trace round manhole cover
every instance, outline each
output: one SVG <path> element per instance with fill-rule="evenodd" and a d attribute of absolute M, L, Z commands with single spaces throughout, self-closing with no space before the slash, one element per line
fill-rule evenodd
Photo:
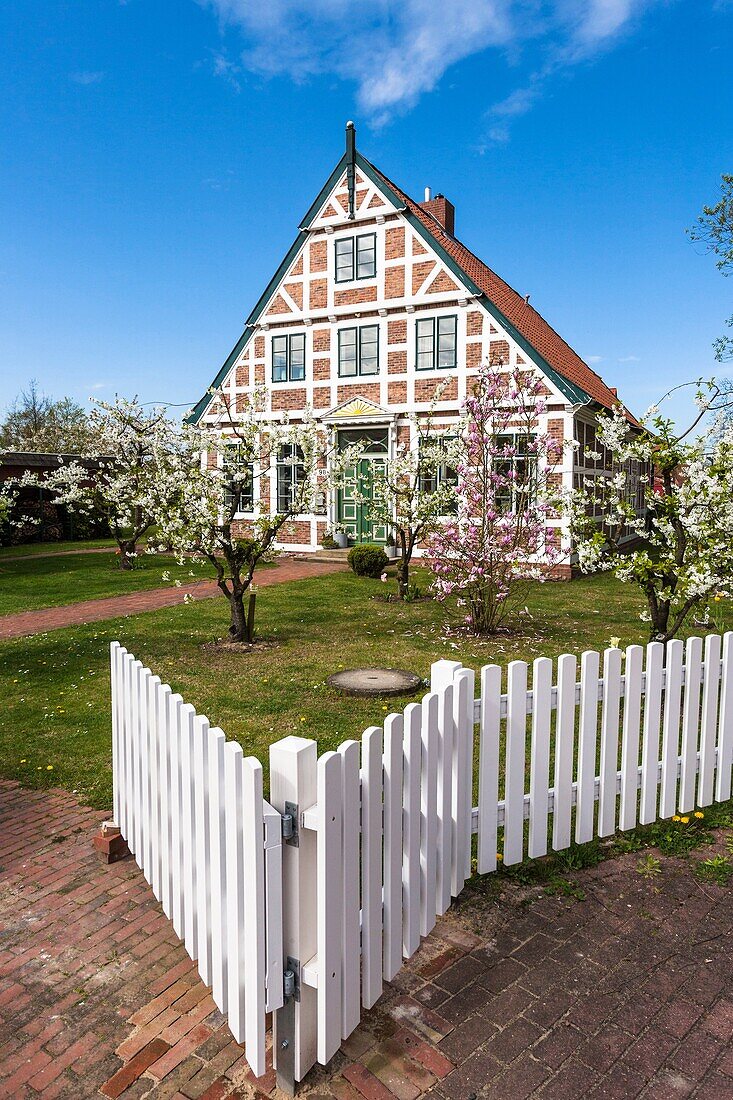
<path fill-rule="evenodd" d="M 396 696 L 412 694 L 423 684 L 421 677 L 406 670 L 383 668 L 362 668 L 338 672 L 328 677 L 327 684 L 348 695 L 380 696 Z"/>

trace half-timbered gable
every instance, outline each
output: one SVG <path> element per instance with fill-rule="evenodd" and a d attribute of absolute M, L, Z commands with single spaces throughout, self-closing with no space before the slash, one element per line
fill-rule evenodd
<path fill-rule="evenodd" d="M 249 317 L 243 333 L 208 391 L 192 412 L 193 419 L 220 425 L 223 416 L 213 393 L 221 387 L 234 418 L 245 394 L 258 385 L 268 388 L 268 417 L 297 419 L 310 407 L 336 446 L 360 425 L 374 432 L 374 461 L 387 461 L 399 442 L 410 436 L 408 415 L 434 407 L 437 425 L 446 426 L 457 417 L 481 362 L 524 367 L 541 375 L 546 392 L 546 428 L 560 440 L 573 438 L 577 417 L 593 422 L 598 410 L 618 404 L 618 397 L 529 304 L 455 237 L 454 206 L 441 194 L 415 202 L 356 150 L 354 130 L 348 126 L 346 152 L 300 224 L 297 237 Z M 322 501 L 323 512 L 301 519 L 291 545 L 316 550 L 326 525 L 344 524 L 355 539 L 386 540 L 388 533 L 371 531 L 368 524 L 353 521 L 344 502 L 336 494 Z M 557 469 L 557 479 L 569 488 L 574 480 L 572 455 Z M 275 506 L 278 482 L 275 476 L 258 489 Z"/>

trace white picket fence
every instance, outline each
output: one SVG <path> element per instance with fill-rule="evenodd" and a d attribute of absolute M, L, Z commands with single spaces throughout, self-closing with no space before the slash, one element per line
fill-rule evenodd
<path fill-rule="evenodd" d="M 228 1020 L 256 1075 L 265 1065 L 265 1011 L 274 1010 L 273 1057 L 283 1086 L 301 1080 L 316 1061 L 326 1064 L 358 1024 L 362 1007 L 369 1009 L 471 876 L 474 848 L 479 873 L 496 870 L 499 845 L 507 865 L 653 821 L 731 798 L 733 759 L 733 634 L 647 645 L 582 654 L 579 675 L 575 656 L 536 659 L 531 667 L 520 661 L 481 669 L 479 698 L 475 698 L 475 673 L 456 662 L 438 661 L 432 667 L 431 690 L 422 700 L 319 758 L 315 740 L 288 737 L 270 747 L 270 806 L 262 797 L 262 768 L 177 696 L 115 642 L 112 647 L 115 816 L 132 851 Z M 292 828 L 281 843 L 281 813 Z"/>

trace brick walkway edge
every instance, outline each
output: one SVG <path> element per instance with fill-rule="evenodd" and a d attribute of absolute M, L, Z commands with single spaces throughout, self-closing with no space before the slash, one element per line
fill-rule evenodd
<path fill-rule="evenodd" d="M 313 1071 L 300 1090 L 312 1100 L 412 1100 L 427 1094 L 440 1100 L 616 1098 L 730 1100 L 733 1096 L 733 973 L 730 889 L 695 879 L 690 862 L 661 858 L 660 874 L 647 878 L 637 872 L 638 853 L 574 874 L 577 897 L 549 896 L 540 888 L 522 889 L 503 881 L 504 893 L 488 898 L 473 888 L 439 925 L 327 1068 Z M 104 814 L 81 807 L 69 793 L 31 791 L 0 780 L 0 1096 L 10 1098 L 96 1096 L 185 1100 L 276 1097 L 273 1074 L 255 1082 L 238 1047 L 132 859 L 106 868 L 92 854 L 91 839 Z"/>
<path fill-rule="evenodd" d="M 214 581 L 203 580 L 179 587 L 169 586 L 112 597 L 94 599 L 64 606 L 35 610 L 0 616 L 0 640 L 32 635 L 71 626 L 112 619 L 124 616 L 157 610 L 182 603 L 187 593 L 198 599 L 218 596 L 223 599 Z M 290 581 L 305 579 L 343 570 L 343 564 L 318 563 L 282 558 L 277 564 L 257 574 L 257 588 Z"/>

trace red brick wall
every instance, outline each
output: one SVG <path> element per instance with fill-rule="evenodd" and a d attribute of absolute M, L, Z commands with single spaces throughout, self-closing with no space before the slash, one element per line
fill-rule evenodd
<path fill-rule="evenodd" d="M 477 311 L 472 311 L 467 314 L 467 335 L 478 335 L 482 334 L 483 328 L 483 315 Z"/>
<path fill-rule="evenodd" d="M 311 540 L 311 525 L 309 521 L 290 521 L 284 525 L 280 532 L 278 541 L 283 542 L 299 544 L 309 544 Z"/>
<path fill-rule="evenodd" d="M 249 384 L 249 368 L 247 364 L 236 367 L 236 387 L 247 387 Z"/>
<path fill-rule="evenodd" d="M 468 368 L 474 368 L 480 366 L 482 359 L 482 345 L 477 342 L 466 344 L 466 364 Z"/>
<path fill-rule="evenodd" d="M 407 383 L 403 381 L 401 382 L 390 382 L 388 386 L 388 400 L 390 405 L 402 405 L 407 403 Z"/>
<path fill-rule="evenodd" d="M 310 272 L 316 272 L 325 271 L 327 266 L 327 241 L 323 240 L 311 241 L 310 250 Z"/>
<path fill-rule="evenodd" d="M 341 306 L 377 301 L 377 289 L 376 285 L 368 285 L 344 290 L 336 290 L 334 293 L 334 306 Z"/>
<path fill-rule="evenodd" d="M 397 351 L 388 351 L 388 374 L 406 373 L 407 369 L 407 354 L 406 350 L 401 350 Z"/>
<path fill-rule="evenodd" d="M 363 384 L 339 385 L 337 391 L 337 405 L 352 398 L 358 394 L 375 404 L 379 404 L 380 398 L 380 386 L 377 382 L 370 384 Z"/>
<path fill-rule="evenodd" d="M 313 378 L 315 381 L 322 380 L 330 379 L 331 367 L 330 359 L 325 358 L 313 359 Z"/>
<path fill-rule="evenodd" d="M 326 328 L 318 328 L 313 330 L 313 352 L 330 351 L 330 329 Z"/>
<path fill-rule="evenodd" d="M 263 336 L 260 335 L 255 337 L 254 346 L 255 359 L 263 359 L 265 354 L 265 342 Z"/>
<path fill-rule="evenodd" d="M 286 410 L 291 411 L 303 408 L 306 396 L 304 388 L 290 389 L 284 389 L 274 388 L 271 395 L 271 406 L 273 411 L 277 411 Z"/>
<path fill-rule="evenodd" d="M 311 309 L 324 308 L 327 306 L 327 280 L 316 279 L 310 281 L 310 293 L 309 304 Z"/>
<path fill-rule="evenodd" d="M 406 342 L 407 334 L 407 321 L 402 319 L 388 321 L 388 344 L 402 343 Z"/>
<path fill-rule="evenodd" d="M 496 365 L 500 363 L 505 365 L 509 365 L 510 353 L 509 343 L 504 340 L 490 341 L 489 350 L 489 360 L 491 364 Z"/>
<path fill-rule="evenodd" d="M 385 298 L 394 298 L 403 297 L 405 292 L 405 268 L 402 266 L 387 268 L 385 272 Z"/>
<path fill-rule="evenodd" d="M 325 408 L 329 408 L 331 403 L 330 390 L 330 386 L 322 386 L 320 387 L 315 387 L 313 393 L 313 401 L 315 407 L 320 409 Z"/>
<path fill-rule="evenodd" d="M 436 266 L 434 261 L 427 261 L 419 263 L 413 265 L 412 272 L 412 293 L 416 294 L 425 281 L 428 276 Z"/>
<path fill-rule="evenodd" d="M 303 283 L 289 283 L 284 285 L 284 289 L 292 299 L 301 311 L 303 307 Z"/>
<path fill-rule="evenodd" d="M 405 232 L 403 226 L 386 229 L 385 238 L 385 259 L 402 258 L 405 254 Z"/>
<path fill-rule="evenodd" d="M 437 387 L 443 382 L 445 376 L 432 376 L 428 378 L 416 378 L 415 383 L 415 400 L 419 402 L 428 402 L 432 400 Z M 442 392 L 440 397 L 440 401 L 457 400 L 457 378 L 454 376 L 450 378 L 449 383 Z"/>

